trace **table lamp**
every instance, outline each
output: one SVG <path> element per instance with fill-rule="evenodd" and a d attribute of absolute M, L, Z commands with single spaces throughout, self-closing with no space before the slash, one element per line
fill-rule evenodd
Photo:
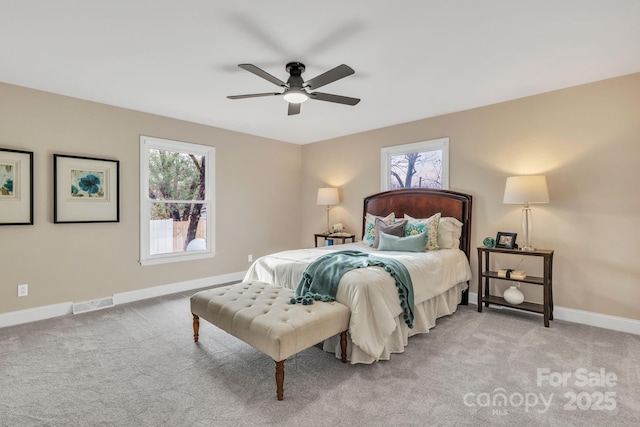
<path fill-rule="evenodd" d="M 503 204 L 523 204 L 522 213 L 522 228 L 524 243 L 520 250 L 523 251 L 536 251 L 531 242 L 532 219 L 531 210 L 528 204 L 549 203 L 549 198 L 546 180 L 546 176 L 541 175 L 535 176 L 515 176 L 507 178 L 504 194 Z"/>
<path fill-rule="evenodd" d="M 326 233 L 330 234 L 330 230 L 329 213 L 331 205 L 335 205 L 340 203 L 338 188 L 319 188 L 317 194 L 317 205 L 326 205 L 327 225 Z"/>

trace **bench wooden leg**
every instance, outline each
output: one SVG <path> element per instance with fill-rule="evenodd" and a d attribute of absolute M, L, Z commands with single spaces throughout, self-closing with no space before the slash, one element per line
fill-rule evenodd
<path fill-rule="evenodd" d="M 347 354 L 346 356 L 347 350 L 347 331 L 343 331 L 341 334 L 340 340 L 341 352 L 341 359 L 343 363 L 346 363 L 347 359 Z"/>
<path fill-rule="evenodd" d="M 276 370 L 275 374 L 277 390 L 277 399 L 279 400 L 283 400 L 283 395 L 284 373 L 284 360 L 280 361 L 276 361 Z"/>
<path fill-rule="evenodd" d="M 193 322 L 194 338 L 194 342 L 198 342 L 199 334 L 199 319 L 198 315 L 194 314 L 193 315 Z"/>

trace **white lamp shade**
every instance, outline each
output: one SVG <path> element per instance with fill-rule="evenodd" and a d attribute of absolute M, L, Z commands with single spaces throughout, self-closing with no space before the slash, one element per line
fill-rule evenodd
<path fill-rule="evenodd" d="M 546 180 L 546 176 L 541 175 L 535 176 L 521 176 L 507 177 L 503 201 L 504 204 L 549 203 L 549 198 Z"/>
<path fill-rule="evenodd" d="M 340 203 L 338 188 L 319 188 L 317 194 L 317 205 L 335 205 Z"/>

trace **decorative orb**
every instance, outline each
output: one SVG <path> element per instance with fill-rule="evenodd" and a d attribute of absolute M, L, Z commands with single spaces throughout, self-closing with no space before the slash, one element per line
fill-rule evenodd
<path fill-rule="evenodd" d="M 495 239 L 491 237 L 486 237 L 483 241 L 483 245 L 488 248 L 490 248 L 490 249 L 495 247 L 496 243 Z"/>
<path fill-rule="evenodd" d="M 521 304 L 524 300 L 524 296 L 522 292 L 516 287 L 512 285 L 506 290 L 503 294 L 504 299 L 509 303 L 515 305 Z"/>

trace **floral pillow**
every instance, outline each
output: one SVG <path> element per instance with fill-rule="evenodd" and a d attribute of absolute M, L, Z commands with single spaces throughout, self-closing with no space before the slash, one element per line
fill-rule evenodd
<path fill-rule="evenodd" d="M 377 216 L 367 213 L 365 217 L 365 227 L 363 239 L 370 247 L 374 244 L 376 236 L 376 230 L 375 226 L 376 218 L 379 218 L 387 224 L 395 223 L 395 213 L 393 212 L 385 217 Z"/>
<path fill-rule="evenodd" d="M 435 250 L 439 249 L 438 238 L 438 229 L 441 213 L 437 213 L 426 219 L 416 219 L 406 214 L 403 217 L 409 221 L 405 227 L 405 236 L 408 236 L 418 234 L 425 232 L 427 236 L 426 250 Z"/>

